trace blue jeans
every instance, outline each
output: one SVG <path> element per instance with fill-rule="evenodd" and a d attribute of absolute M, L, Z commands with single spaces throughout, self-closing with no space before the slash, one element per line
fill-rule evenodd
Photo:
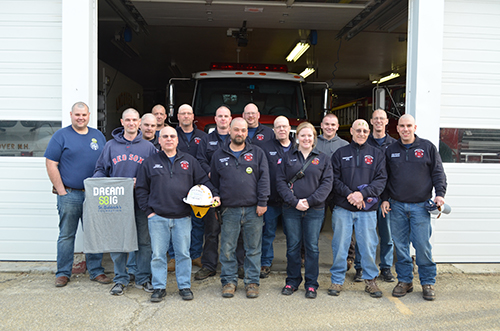
<path fill-rule="evenodd" d="M 330 269 L 331 275 L 331 282 L 335 284 L 343 284 L 345 280 L 345 274 L 347 270 L 346 261 L 351 240 L 353 228 L 354 227 L 355 234 L 360 252 L 361 264 L 363 271 L 362 279 L 373 279 L 377 277 L 379 272 L 376 263 L 376 250 L 378 243 L 378 238 L 376 228 L 377 221 L 376 216 L 376 211 L 350 211 L 340 207 L 336 206 L 332 212 L 332 221 L 333 237 L 332 242 L 333 260 L 333 264 Z"/>
<path fill-rule="evenodd" d="M 151 262 L 152 278 L 152 284 L 154 289 L 165 289 L 167 282 L 167 260 L 166 253 L 171 242 L 176 254 L 175 266 L 177 285 L 179 289 L 191 288 L 191 277 L 192 263 L 189 252 L 191 237 L 191 217 L 187 217 L 175 219 L 162 217 L 158 215 L 154 215 L 148 219 L 151 238 L 152 248 L 153 253 Z"/>
<path fill-rule="evenodd" d="M 148 227 L 148 222 L 147 217 L 143 211 L 136 207 L 135 210 L 135 217 L 138 240 L 138 249 L 135 253 L 136 261 L 136 267 L 135 280 L 136 284 L 142 284 L 149 281 L 151 276 L 151 269 L 150 265 L 151 259 L 151 242 Z M 126 267 L 128 258 L 128 252 L 115 252 L 110 254 L 114 264 L 114 270 L 115 276 L 113 280 L 115 283 L 119 283 L 127 286 L 130 280 Z"/>
<path fill-rule="evenodd" d="M 294 207 L 284 203 L 283 208 L 283 222 L 286 229 L 287 255 L 287 273 L 286 284 L 298 288 L 302 281 L 301 266 L 301 247 L 303 242 L 305 250 L 305 259 L 304 263 L 305 269 L 305 281 L 304 285 L 306 289 L 311 287 L 316 289 L 320 286 L 317 281 L 319 273 L 319 248 L 318 243 L 325 212 L 324 207 L 318 208 L 311 207 L 306 211 L 299 211 Z"/>
<path fill-rule="evenodd" d="M 237 284 L 237 273 L 238 265 L 236 255 L 236 248 L 240 231 L 242 232 L 244 248 L 246 254 L 244 260 L 244 268 L 245 272 L 244 283 L 246 285 L 253 283 L 260 284 L 261 253 L 262 243 L 262 236 L 263 216 L 257 216 L 256 210 L 256 206 L 248 207 L 228 207 L 222 209 L 221 244 L 221 252 L 220 256 L 221 268 L 221 282 L 223 286 L 229 283 Z"/>
<path fill-rule="evenodd" d="M 135 274 L 137 271 L 136 255 L 136 251 L 132 252 L 129 252 L 128 257 L 127 263 L 126 268 L 127 266 L 127 272 L 130 274 L 135 275 Z"/>
<path fill-rule="evenodd" d="M 266 213 L 264 215 L 264 225 L 262 231 L 262 248 L 261 265 L 271 267 L 274 257 L 273 242 L 276 236 L 277 222 L 279 217 L 282 213 L 282 206 L 268 206 Z"/>
<path fill-rule="evenodd" d="M 191 238 L 190 255 L 192 259 L 195 259 L 201 257 L 203 249 L 204 228 L 205 226 L 204 220 L 208 213 L 202 218 L 197 218 L 192 211 L 191 214 L 191 219 L 192 223 Z M 171 242 L 168 251 L 169 257 L 175 259 L 175 251 Z"/>
<path fill-rule="evenodd" d="M 67 189 L 67 194 L 62 196 L 57 195 L 57 206 L 59 217 L 59 235 L 57 243 L 57 268 L 56 277 L 65 276 L 70 278 L 71 276 L 74 258 L 74 243 L 78 225 L 82 217 L 83 209 L 83 202 L 85 198 L 85 194 L 83 191 Z M 99 254 L 85 254 L 86 258 L 86 264 L 91 280 L 105 272 L 102 266 L 102 261 L 103 253 Z"/>
<path fill-rule="evenodd" d="M 380 262 L 379 266 L 381 270 L 382 269 L 391 268 L 393 264 L 393 243 L 391 234 L 390 223 L 390 214 L 387 214 L 385 218 L 383 217 L 382 212 L 380 207 L 381 201 L 380 201 L 378 206 L 377 213 L 377 226 L 378 234 L 380 238 Z M 355 266 L 356 270 L 361 268 L 360 254 L 359 253 L 358 245 L 356 243 L 355 256 Z"/>
<path fill-rule="evenodd" d="M 432 232 L 431 222 L 429 213 L 425 208 L 425 202 L 417 203 L 405 203 L 390 199 L 391 230 L 397 256 L 396 269 L 398 281 L 408 283 L 412 282 L 413 278 L 413 268 L 412 259 L 410 253 L 410 241 L 413 245 L 416 252 L 416 260 L 421 284 L 425 285 L 429 284 L 434 285 L 437 271 L 436 266 L 432 259 L 432 247 L 430 243 L 430 239 Z"/>

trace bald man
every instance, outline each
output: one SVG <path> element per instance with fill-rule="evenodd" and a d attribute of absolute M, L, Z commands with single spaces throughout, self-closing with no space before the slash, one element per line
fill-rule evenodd
<path fill-rule="evenodd" d="M 152 109 L 152 113 L 155 117 L 157 121 L 156 133 L 158 137 L 159 135 L 160 130 L 166 127 L 165 123 L 167 116 L 165 107 L 160 104 L 157 105 L 155 105 Z"/>
<path fill-rule="evenodd" d="M 155 116 L 151 113 L 147 113 L 142 116 L 141 120 L 140 129 L 141 130 L 143 139 L 144 139 L 150 142 L 159 150 L 161 150 L 160 143 L 159 145 L 157 134 L 156 136 L 157 121 Z"/>
<path fill-rule="evenodd" d="M 246 254 L 244 264 L 246 296 L 250 298 L 256 298 L 259 294 L 263 216 L 267 209 L 267 204 L 270 193 L 269 171 L 268 162 L 263 150 L 257 146 L 246 142 L 248 127 L 247 122 L 241 118 L 236 118 L 231 123 L 229 133 L 230 137 L 222 147 L 213 154 L 211 165 L 211 181 L 220 193 L 222 222 L 221 231 L 221 252 L 220 256 L 221 268 L 222 297 L 227 298 L 233 297 L 238 284 L 236 249 L 238 238 L 241 230 L 243 236 L 244 246 Z"/>
<path fill-rule="evenodd" d="M 375 262 L 378 239 L 376 228 L 377 221 L 376 214 L 378 199 L 385 187 L 387 176 L 385 166 L 385 157 L 381 150 L 366 143 L 370 132 L 368 124 L 365 120 L 359 119 L 352 124 L 350 131 L 353 140 L 349 145 L 339 148 L 332 157 L 334 176 L 334 195 L 333 199 L 335 207 L 332 213 L 332 227 L 334 232 L 332 241 L 333 259 L 333 264 L 331 268 L 331 285 L 328 291 L 329 295 L 338 296 L 344 283 L 347 267 L 345 262 L 347 257 L 352 235 L 353 227 L 358 244 L 365 283 L 365 291 L 369 293 L 371 297 L 378 298 L 382 297 L 382 293 L 375 282 L 378 275 L 378 269 Z"/>
<path fill-rule="evenodd" d="M 262 238 L 262 246 L 261 267 L 260 278 L 267 278 L 271 272 L 271 268 L 274 257 L 273 243 L 276 233 L 278 219 L 282 212 L 282 208 L 283 200 L 277 191 L 276 184 L 276 177 L 278 166 L 281 162 L 286 154 L 291 150 L 292 144 L 290 137 L 290 133 L 291 127 L 288 118 L 279 115 L 275 120 L 273 129 L 275 133 L 276 138 L 266 143 L 261 146 L 265 153 L 268 160 L 270 176 L 271 193 L 268 204 L 268 208 L 264 216 L 264 222 Z"/>
<path fill-rule="evenodd" d="M 243 111 L 242 116 L 248 124 L 248 138 L 250 139 L 251 143 L 261 147 L 268 142 L 274 139 L 275 135 L 272 129 L 260 123 L 259 124 L 260 114 L 258 107 L 254 103 L 250 103 L 245 106 Z"/>
<path fill-rule="evenodd" d="M 445 202 L 444 198 L 447 187 L 446 177 L 437 148 L 429 141 L 418 137 L 415 133 L 417 127 L 414 118 L 407 113 L 399 118 L 397 129 L 401 139 L 389 146 L 385 151 L 387 162 L 388 181 L 386 189 L 383 194 L 381 207 L 383 215 L 390 215 L 391 229 L 397 257 L 396 268 L 398 283 L 391 294 L 396 297 L 401 297 L 413 291 L 413 264 L 409 249 L 410 241 L 415 248 L 419 275 L 424 300 L 435 300 L 435 291 L 434 287 L 437 270 L 432 258 L 432 248 L 430 242 L 430 238 L 432 230 L 430 216 L 425 207 L 432 194 L 433 188 L 436 195 L 433 201 L 438 206 L 442 206 Z"/>

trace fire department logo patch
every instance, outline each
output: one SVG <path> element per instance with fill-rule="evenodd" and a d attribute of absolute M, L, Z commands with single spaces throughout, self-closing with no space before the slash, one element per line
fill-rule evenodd
<path fill-rule="evenodd" d="M 188 170 L 189 168 L 189 162 L 187 161 L 182 161 L 181 160 L 180 165 L 183 170 Z"/>
<path fill-rule="evenodd" d="M 244 159 L 249 162 L 253 160 L 253 155 L 252 153 L 248 153 L 244 155 Z"/>
<path fill-rule="evenodd" d="M 373 156 L 369 155 L 365 155 L 364 160 L 366 164 L 370 165 L 372 164 L 374 159 Z"/>
<path fill-rule="evenodd" d="M 256 136 L 257 140 L 262 141 L 264 140 L 264 135 L 263 134 L 259 134 Z"/>
<path fill-rule="evenodd" d="M 320 158 L 314 158 L 311 162 L 312 164 L 317 165 L 318 165 L 320 160 L 318 159 Z"/>
<path fill-rule="evenodd" d="M 414 153 L 415 153 L 415 157 L 420 158 L 422 158 L 424 155 L 424 150 L 422 149 L 416 149 Z"/>
<path fill-rule="evenodd" d="M 194 141 L 197 145 L 201 142 L 201 139 L 198 137 L 196 137 L 195 136 Z"/>

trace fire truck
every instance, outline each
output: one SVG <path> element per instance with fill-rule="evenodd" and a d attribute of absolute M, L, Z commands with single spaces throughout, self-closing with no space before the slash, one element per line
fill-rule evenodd
<path fill-rule="evenodd" d="M 175 122 L 175 110 L 179 105 L 175 105 L 175 84 L 181 81 L 194 81 L 195 85 L 192 97 L 192 105 L 198 129 L 210 132 L 216 128 L 214 118 L 217 108 L 222 105 L 228 105 L 234 118 L 241 115 L 245 106 L 249 103 L 254 103 L 260 111 L 260 123 L 272 127 L 275 118 L 281 115 L 288 118 L 293 132 L 299 123 L 308 120 L 303 88 L 304 78 L 297 74 L 289 73 L 286 65 L 223 63 L 211 63 L 211 70 L 194 73 L 191 78 L 173 78 L 169 80 L 168 92 L 169 121 Z M 325 86 L 323 108 L 328 110 L 328 90 Z"/>

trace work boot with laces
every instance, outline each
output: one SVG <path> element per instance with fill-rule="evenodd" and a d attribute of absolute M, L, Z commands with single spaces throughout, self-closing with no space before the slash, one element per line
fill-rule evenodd
<path fill-rule="evenodd" d="M 376 278 L 368 280 L 369 279 L 365 279 L 365 292 L 367 292 L 369 293 L 371 297 L 378 298 L 382 297 L 382 292 L 378 287 L 376 283 Z"/>

